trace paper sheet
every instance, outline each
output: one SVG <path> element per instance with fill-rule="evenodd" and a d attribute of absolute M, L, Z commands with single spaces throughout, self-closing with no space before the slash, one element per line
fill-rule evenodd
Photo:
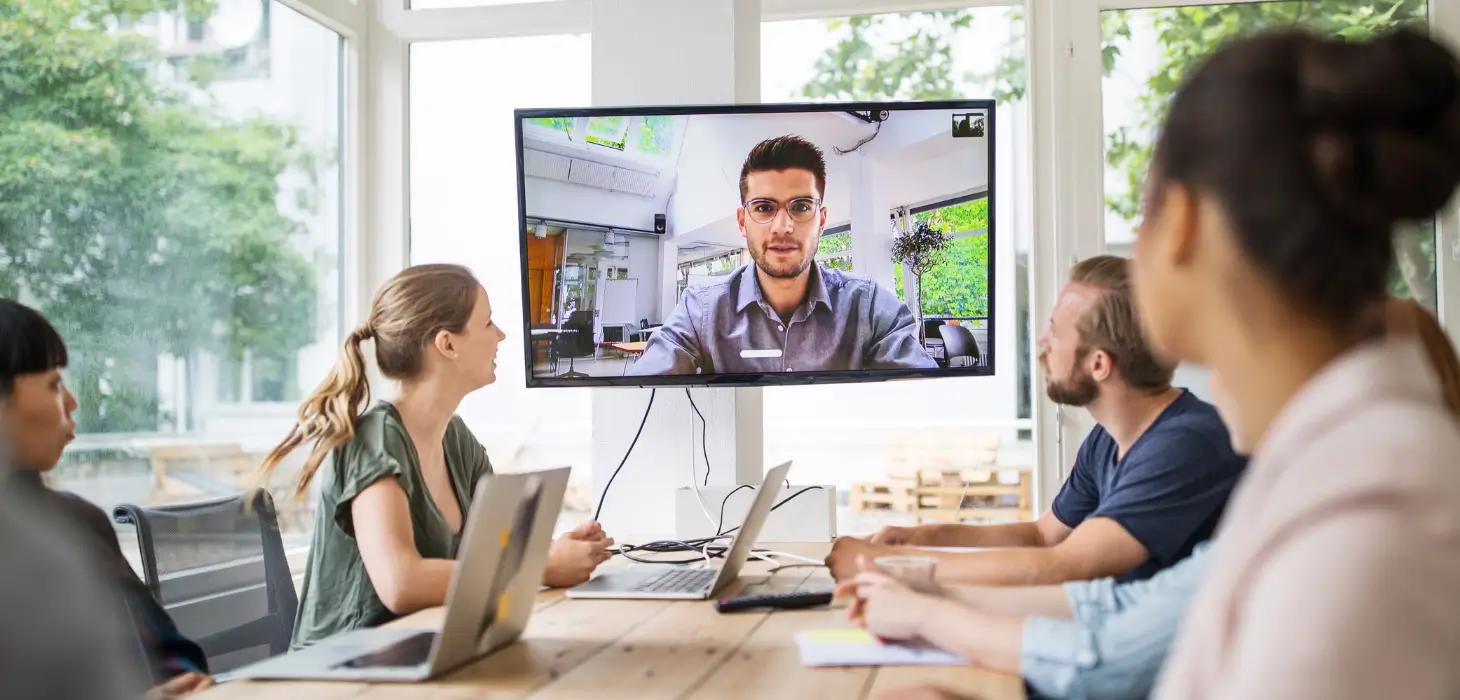
<path fill-rule="evenodd" d="M 843 666 L 913 666 L 928 665 L 945 666 L 968 665 L 969 661 L 958 656 L 929 646 L 898 643 L 883 643 L 865 630 L 855 628 L 811 630 L 798 633 L 795 637 L 801 664 L 810 667 Z"/>

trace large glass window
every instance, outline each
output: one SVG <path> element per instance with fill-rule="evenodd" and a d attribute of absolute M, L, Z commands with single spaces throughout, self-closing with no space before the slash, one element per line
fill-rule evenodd
<path fill-rule="evenodd" d="M 1024 26 L 1019 8 L 988 7 L 765 23 L 762 30 L 762 99 L 767 102 L 992 97 L 998 100 L 998 201 L 997 294 L 999 363 L 996 377 L 814 387 L 767 388 L 765 405 L 767 464 L 793 458 L 806 483 L 835 483 L 844 489 L 858 482 L 887 482 L 890 466 L 972 464 L 976 452 L 1007 469 L 1000 478 L 1018 479 L 1018 471 L 1032 467 L 1032 448 L 1027 430 L 1031 410 L 1030 383 L 1032 359 L 1027 286 L 1029 227 L 1024 165 L 1029 148 L 1025 111 Z M 986 344 L 989 331 L 973 318 L 990 315 L 984 306 L 953 301 L 988 285 L 982 266 L 989 254 L 986 199 L 972 195 L 949 202 L 889 202 L 889 227 L 897 210 L 907 210 L 909 217 L 935 222 L 954 238 L 943 264 L 923 277 L 930 326 L 944 321 L 968 327 L 977 342 Z M 862 238 L 870 233 L 852 229 L 824 237 L 817 254 L 821 263 L 857 272 L 875 265 L 879 242 Z M 863 512 L 843 511 L 842 529 L 866 530 L 878 524 Z M 887 283 L 907 300 L 899 265 Z M 937 445 L 909 460 L 908 444 Z M 892 411 L 866 411 L 872 405 L 898 407 Z M 968 438 L 986 447 L 965 449 Z M 944 319 L 932 319 L 934 307 Z"/>
<path fill-rule="evenodd" d="M 66 380 L 77 397 L 78 439 L 49 478 L 58 487 L 75 491 L 106 509 L 124 501 L 144 505 L 228 495 L 247 480 L 250 467 L 287 432 L 301 394 L 323 378 L 339 348 L 341 37 L 273 0 L 191 5 L 185 14 L 176 2 L 77 0 L 70 2 L 22 3 L 25 12 L 0 12 L 0 54 L 6 67 L 0 92 L 0 294 L 37 307 L 55 324 L 72 350 Z M 308 518 L 286 518 L 286 539 L 299 541 Z M 222 457 L 187 460 L 189 449 Z"/>
<path fill-rule="evenodd" d="M 413 43 L 410 55 L 410 250 L 411 263 L 450 262 L 468 265 L 483 282 L 492 300 L 494 321 L 509 337 L 500 347 L 496 384 L 467 397 L 459 412 L 487 449 L 498 470 L 574 465 L 562 528 L 590 516 L 591 404 L 586 388 L 526 391 L 523 360 L 520 252 L 513 109 L 586 105 L 590 102 L 590 38 L 586 35 L 550 36 Z M 580 143 L 585 130 L 630 151 L 643 148 L 642 131 L 631 130 L 628 123 L 587 125 L 588 119 L 542 120 L 533 126 L 573 136 Z M 544 225 L 550 236 L 568 235 L 559 227 Z M 526 61 L 533 67 L 530 71 L 509 69 Z M 568 265 L 565 276 L 578 272 Z"/>
<path fill-rule="evenodd" d="M 1268 29 L 1297 26 L 1357 40 L 1399 25 L 1424 26 L 1428 10 L 1425 0 L 1328 0 L 1323 2 L 1293 1 L 1109 11 L 1101 14 L 1105 64 L 1103 119 L 1105 124 L 1106 200 L 1105 235 L 1112 252 L 1128 254 L 1138 220 L 1139 194 L 1151 156 L 1156 129 L 1164 117 L 1167 103 L 1182 80 L 1202 58 L 1229 39 Z M 1391 293 L 1417 300 L 1433 310 L 1437 308 L 1434 222 L 1428 221 L 1401 232 L 1395 239 L 1396 264 L 1391 276 Z"/>

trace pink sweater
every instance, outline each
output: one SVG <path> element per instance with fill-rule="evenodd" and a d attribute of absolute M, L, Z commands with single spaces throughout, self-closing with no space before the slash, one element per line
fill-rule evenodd
<path fill-rule="evenodd" d="M 1460 428 L 1446 411 L 1437 382 L 1420 347 L 1407 341 L 1368 345 L 1340 357 L 1305 386 L 1280 413 L 1251 462 L 1218 531 L 1208 575 L 1189 608 L 1153 695 L 1156 699 L 1409 700 L 1460 698 Z"/>

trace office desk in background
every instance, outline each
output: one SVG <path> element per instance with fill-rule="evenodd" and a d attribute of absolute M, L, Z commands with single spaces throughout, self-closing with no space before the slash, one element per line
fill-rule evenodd
<path fill-rule="evenodd" d="M 462 698 L 602 698 L 728 700 L 822 699 L 829 700 L 874 698 L 887 690 L 925 683 L 940 684 L 981 700 L 1025 700 L 1020 678 L 969 667 L 807 668 L 800 666 L 793 636 L 801 630 L 849 627 L 842 602 L 829 609 L 719 614 L 708 601 L 568 600 L 559 589 L 541 592 L 524 636 L 517 642 L 432 682 L 421 683 L 229 682 L 194 696 L 200 700 L 226 700 L 232 698 L 297 698 L 301 700 L 360 700 Z M 829 589 L 833 584 L 825 568 L 798 567 L 767 574 L 769 564 L 753 560 L 722 597 L 734 594 Z M 435 608 L 406 617 L 391 625 L 410 627 L 439 627 L 443 609 Z M 828 551 L 829 543 L 778 544 L 770 548 L 818 558 Z"/>

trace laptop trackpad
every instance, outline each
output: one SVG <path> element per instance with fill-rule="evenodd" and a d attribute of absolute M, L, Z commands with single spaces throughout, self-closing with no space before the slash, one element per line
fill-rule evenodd
<path fill-rule="evenodd" d="M 403 668 L 423 665 L 427 663 L 432 645 L 437 635 L 431 631 L 425 631 L 407 637 L 388 646 L 338 664 L 336 668 Z"/>

